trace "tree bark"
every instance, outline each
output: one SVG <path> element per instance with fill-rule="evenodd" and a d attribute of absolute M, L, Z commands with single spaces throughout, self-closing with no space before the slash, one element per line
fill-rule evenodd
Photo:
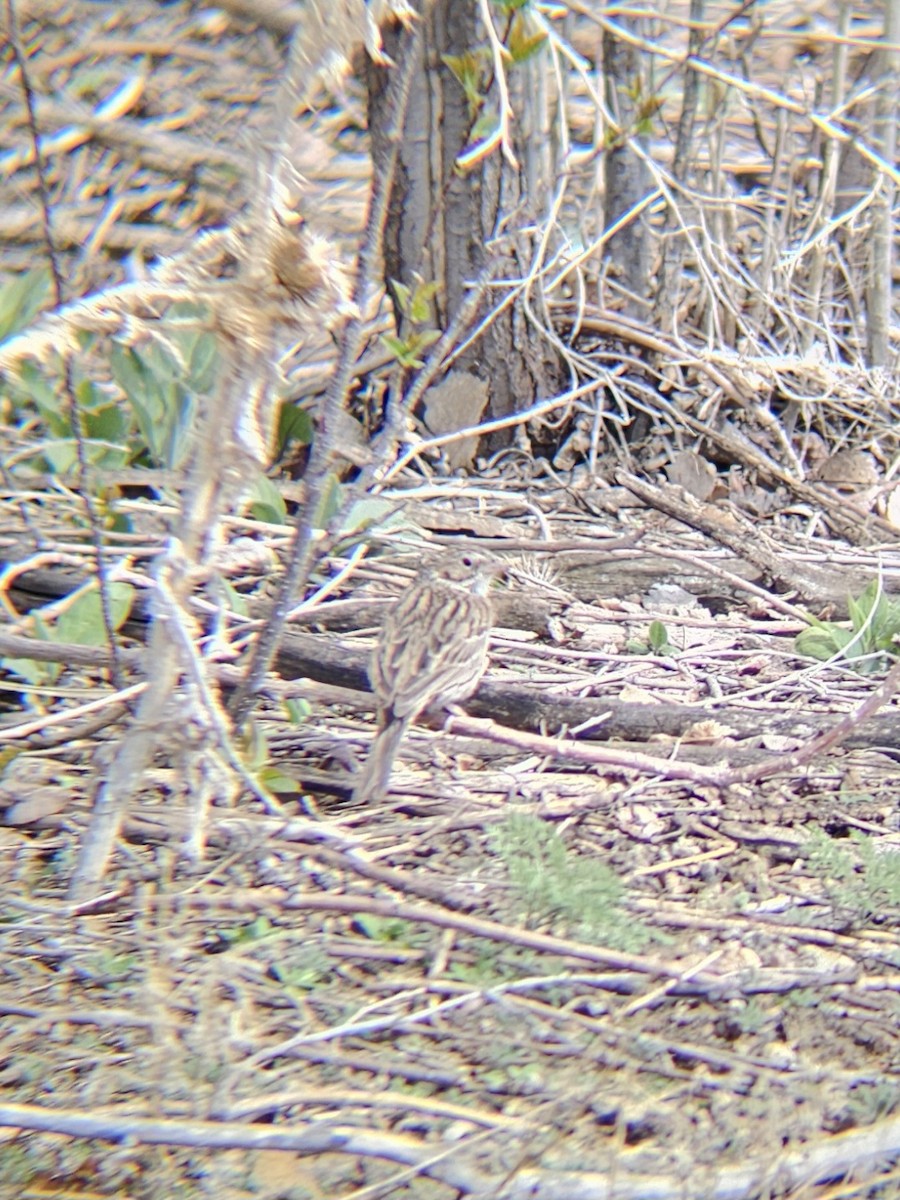
<path fill-rule="evenodd" d="M 471 146 L 477 113 L 446 60 L 482 55 L 486 39 L 475 0 L 436 0 L 423 11 L 424 35 L 412 51 L 421 58 L 414 72 L 392 188 L 384 244 L 385 277 L 415 291 L 418 279 L 439 284 L 433 303 L 434 327 L 443 332 L 450 328 L 469 299 L 472 287 L 492 265 L 494 277 L 521 278 L 530 260 L 529 241 L 522 231 L 538 208 L 552 181 L 546 162 L 535 172 L 535 146 L 547 148 L 528 109 L 523 82 L 531 63 L 508 68 L 507 79 L 516 116 L 513 123 L 515 156 L 532 167 L 530 180 L 496 149 L 468 171 L 459 170 L 458 157 Z M 469 372 L 488 384 L 490 416 L 506 416 L 553 392 L 557 382 L 555 358 L 527 321 L 520 303 L 508 306 L 456 359 L 453 369 Z M 370 60 L 367 65 L 370 134 L 376 171 L 387 163 L 392 147 L 392 114 L 386 110 L 390 69 Z M 400 28 L 385 32 L 385 51 L 398 63 L 408 51 L 413 39 Z M 489 291 L 470 327 L 475 327 L 496 305 L 499 293 Z M 491 111 L 496 82 L 485 74 L 482 111 Z M 404 318 L 394 295 L 396 320 L 402 338 Z M 505 431 L 491 440 L 495 446 L 508 443 Z M 528 128 L 530 146 L 522 134 Z"/>
<path fill-rule="evenodd" d="M 605 30 L 603 40 L 604 75 L 607 102 L 619 132 L 605 155 L 605 226 L 608 230 L 639 205 L 650 189 L 649 173 L 643 160 L 632 149 L 632 141 L 645 145 L 647 139 L 638 132 L 644 118 L 640 110 L 641 97 L 647 97 L 643 87 L 637 86 L 646 73 L 637 47 Z M 639 215 L 625 221 L 608 244 L 615 271 L 615 278 L 624 292 L 622 311 L 638 319 L 646 319 L 649 310 L 650 282 L 650 252 L 649 233 L 645 220 Z M 622 26 L 636 23 L 631 18 L 619 17 Z"/>

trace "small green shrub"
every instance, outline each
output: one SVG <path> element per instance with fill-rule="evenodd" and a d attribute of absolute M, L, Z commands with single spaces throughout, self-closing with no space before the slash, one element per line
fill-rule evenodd
<path fill-rule="evenodd" d="M 794 641 L 797 654 L 823 661 L 839 657 L 862 673 L 872 673 L 885 670 L 888 662 L 887 655 L 895 650 L 896 640 L 900 634 L 900 603 L 886 598 L 877 581 L 873 580 L 856 600 L 849 598 L 850 629 L 843 625 L 809 616 L 810 628 L 802 631 Z"/>
<path fill-rule="evenodd" d="M 820 830 L 813 830 L 807 842 L 810 868 L 823 882 L 827 894 L 834 904 L 862 919 L 900 907 L 900 850 L 879 851 L 873 839 L 857 831 L 852 831 L 849 839 L 841 843 Z"/>
<path fill-rule="evenodd" d="M 624 918 L 621 906 L 624 890 L 618 876 L 601 860 L 571 855 L 555 830 L 540 819 L 524 814 L 512 813 L 493 835 L 492 844 L 506 866 L 517 901 L 529 923 L 553 923 L 555 933 L 561 923 L 565 932 L 576 936 L 596 938 L 605 945 L 620 949 L 637 950 L 649 940 L 650 932 L 631 918 Z"/>
<path fill-rule="evenodd" d="M 70 643 L 87 646 L 103 646 L 107 640 L 107 632 L 104 621 L 99 591 L 94 587 L 82 589 L 71 602 L 64 605 L 60 611 L 60 602 L 55 602 L 48 608 L 49 616 L 42 615 L 42 610 L 33 610 L 29 617 L 33 622 L 33 633 L 37 640 Z M 61 663 L 9 657 L 0 660 L 0 665 L 14 673 L 34 687 L 50 686 L 58 679 L 64 669 Z M 119 630 L 130 614 L 135 592 L 132 586 L 123 582 L 114 582 L 109 585 L 109 604 L 113 630 Z"/>
<path fill-rule="evenodd" d="M 190 448 L 189 434 L 198 397 L 213 395 L 218 383 L 219 356 L 216 335 L 210 331 L 208 315 L 202 307 L 188 302 L 172 305 L 152 336 L 144 338 L 139 345 L 115 338 L 107 352 L 107 344 L 91 333 L 79 334 L 79 348 L 65 358 L 54 352 L 39 362 L 25 357 L 16 372 L 0 380 L 0 406 L 9 425 L 16 421 L 31 433 L 37 417 L 47 436 L 33 438 L 35 450 L 30 462 L 37 468 L 65 476 L 78 463 L 77 438 L 81 439 L 87 463 L 99 469 L 115 470 L 130 464 L 175 468 L 183 462 Z M 24 329 L 45 303 L 49 280 L 45 271 L 10 278 L 0 288 L 0 342 Z"/>

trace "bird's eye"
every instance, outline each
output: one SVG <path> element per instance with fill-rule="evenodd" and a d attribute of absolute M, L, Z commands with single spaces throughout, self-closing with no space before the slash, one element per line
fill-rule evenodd
<path fill-rule="evenodd" d="M 464 555 L 461 560 L 464 567 L 471 568 L 474 564 L 472 557 L 468 555 Z"/>

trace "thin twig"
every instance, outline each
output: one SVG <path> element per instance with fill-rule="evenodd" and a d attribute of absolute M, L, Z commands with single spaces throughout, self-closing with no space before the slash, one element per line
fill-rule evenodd
<path fill-rule="evenodd" d="M 112 673 L 116 688 L 121 692 L 126 685 L 112 613 L 108 559 L 101 521 L 89 485 L 89 467 L 86 444 L 88 433 L 85 416 L 77 398 L 74 384 L 71 353 L 64 351 L 62 356 L 63 386 L 78 463 L 77 491 L 84 507 L 92 542 L 95 549 L 101 613 L 107 640 L 112 656 Z M 39 204 L 42 218 L 43 240 L 52 276 L 57 310 L 63 309 L 66 301 L 66 291 L 54 234 L 52 209 L 37 121 L 35 96 L 30 80 L 26 55 L 21 43 L 14 0 L 6 0 L 7 20 L 10 42 L 19 71 L 34 159 Z"/>

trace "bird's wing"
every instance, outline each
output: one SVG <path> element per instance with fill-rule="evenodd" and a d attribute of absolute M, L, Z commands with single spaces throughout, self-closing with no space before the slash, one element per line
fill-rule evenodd
<path fill-rule="evenodd" d="M 485 597 L 434 588 L 424 597 L 415 589 L 402 597 L 387 619 L 370 667 L 371 681 L 380 704 L 398 718 L 412 718 L 433 704 L 445 705 L 464 698 L 473 692 L 484 670 L 491 617 L 490 603 Z M 422 610 L 425 603 L 430 611 Z"/>

